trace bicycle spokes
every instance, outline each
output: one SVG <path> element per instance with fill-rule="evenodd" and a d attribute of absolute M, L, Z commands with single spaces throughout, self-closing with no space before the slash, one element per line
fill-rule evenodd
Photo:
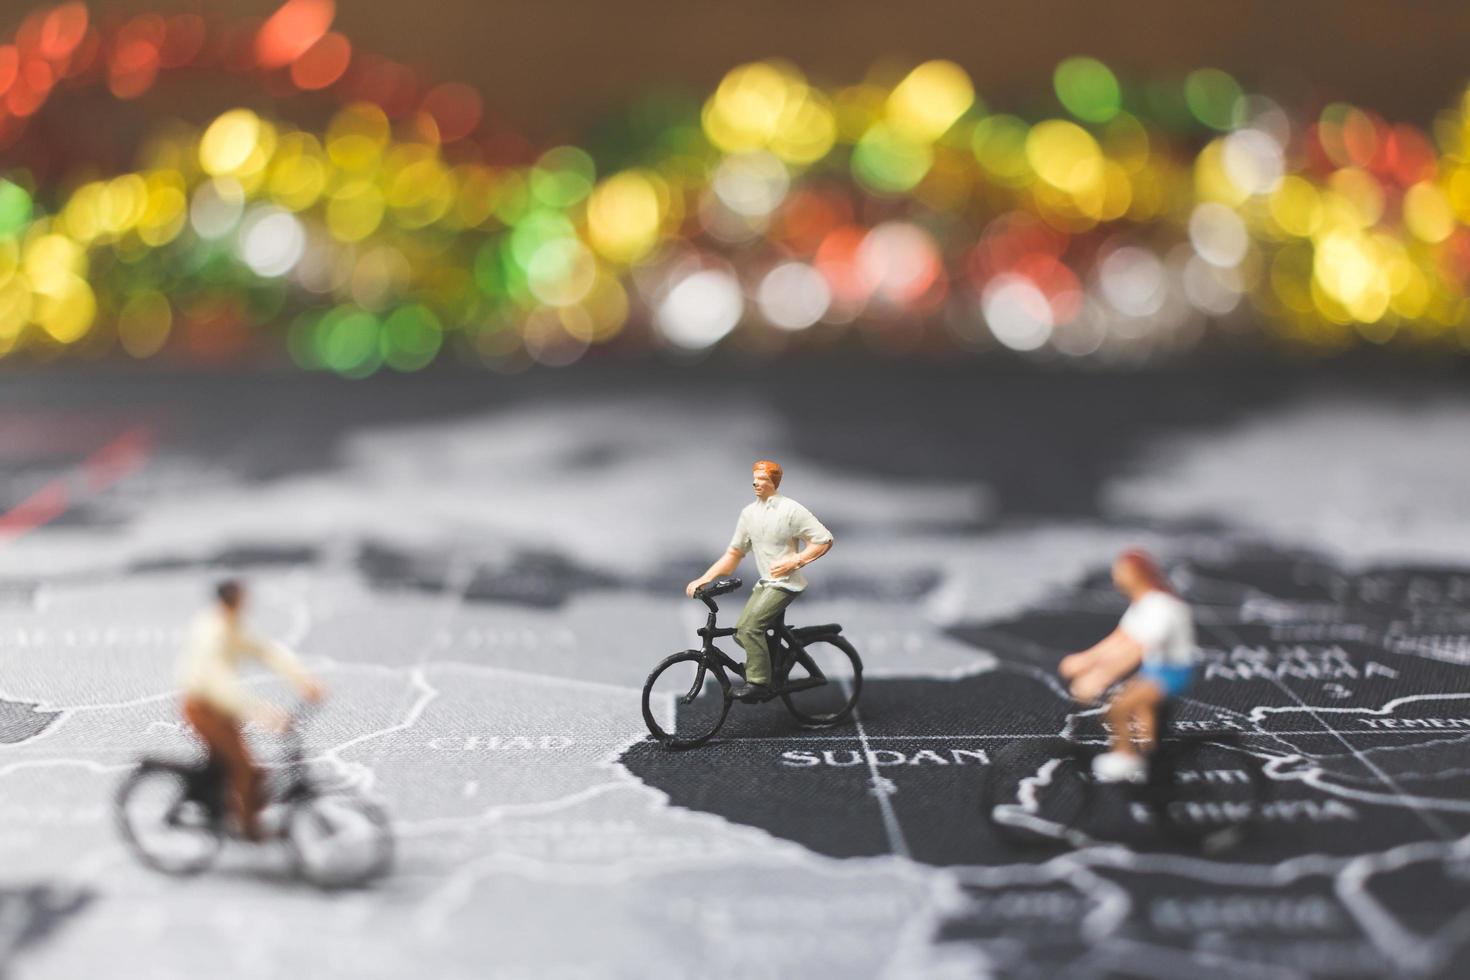
<path fill-rule="evenodd" d="M 794 658 L 782 685 L 782 696 L 788 708 L 801 724 L 810 727 L 823 727 L 839 723 L 848 717 L 856 704 L 862 687 L 862 665 L 855 650 L 840 636 L 835 634 L 811 639 L 801 648 L 795 648 L 789 654 Z"/>

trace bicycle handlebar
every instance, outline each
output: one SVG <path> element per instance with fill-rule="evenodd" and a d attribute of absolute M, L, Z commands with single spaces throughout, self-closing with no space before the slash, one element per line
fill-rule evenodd
<path fill-rule="evenodd" d="M 714 608 L 711 600 L 716 596 L 728 593 L 739 589 L 743 583 L 741 579 L 737 577 L 728 576 L 711 581 L 695 591 L 694 596 Z"/>

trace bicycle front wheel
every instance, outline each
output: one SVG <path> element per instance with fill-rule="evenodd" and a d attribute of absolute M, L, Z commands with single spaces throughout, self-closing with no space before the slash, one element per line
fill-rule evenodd
<path fill-rule="evenodd" d="M 204 870 L 214 861 L 222 845 L 222 832 L 218 816 L 208 804 L 190 792 L 197 776 L 181 767 L 145 764 L 133 771 L 119 788 L 116 799 L 116 817 L 121 835 L 142 863 L 154 870 L 173 875 L 192 875 Z"/>
<path fill-rule="evenodd" d="M 665 746 L 671 748 L 688 748 L 707 742 L 722 726 L 730 706 L 729 690 L 715 671 L 710 669 L 701 651 L 689 650 L 668 657 L 653 670 L 645 684 L 642 697 L 643 716 L 650 733 Z"/>
<path fill-rule="evenodd" d="M 359 886 L 384 875 L 392 864 L 393 842 L 390 820 L 382 808 L 367 799 L 348 793 L 333 793 L 320 796 L 310 796 L 293 804 L 287 816 L 286 835 L 298 868 L 304 878 L 322 888 L 342 888 Z"/>
<path fill-rule="evenodd" d="M 785 681 L 787 692 L 782 694 L 782 700 L 800 725 L 809 728 L 825 728 L 846 720 L 857 704 L 862 688 L 862 664 L 858 653 L 846 639 L 836 633 L 806 639 L 802 651 L 794 651 L 795 659 Z"/>

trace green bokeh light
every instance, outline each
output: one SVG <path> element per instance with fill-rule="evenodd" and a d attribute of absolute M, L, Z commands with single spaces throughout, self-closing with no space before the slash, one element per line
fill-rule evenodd
<path fill-rule="evenodd" d="M 596 169 L 592 159 L 585 151 L 574 147 L 564 146 L 554 148 L 543 155 L 530 173 L 531 194 L 540 202 L 554 208 L 568 207 L 587 197 L 596 181 Z"/>
<path fill-rule="evenodd" d="M 353 378 L 361 378 L 372 374 L 381 366 L 382 358 L 379 323 L 371 313 L 352 307 L 339 307 L 322 318 L 317 331 L 317 353 L 320 360 L 326 367 L 339 374 Z"/>
<path fill-rule="evenodd" d="M 1186 79 L 1184 89 L 1185 100 L 1193 116 L 1200 122 L 1214 129 L 1222 131 L 1230 129 L 1235 122 L 1236 106 L 1242 96 L 1241 86 L 1228 74 L 1216 69 L 1200 69 L 1189 74 Z"/>
<path fill-rule="evenodd" d="M 879 194 L 894 194 L 912 190 L 928 173 L 933 161 L 932 153 L 928 147 L 904 140 L 880 123 L 869 129 L 854 147 L 851 164 L 854 176 L 869 189 Z"/>
<path fill-rule="evenodd" d="M 409 304 L 396 309 L 383 324 L 381 335 L 381 353 L 383 361 L 395 370 L 407 372 L 420 370 L 435 359 L 443 342 L 443 331 L 439 320 L 431 310 L 421 304 Z"/>
<path fill-rule="evenodd" d="M 1061 62 L 1055 70 L 1053 80 L 1055 91 L 1061 103 L 1075 117 L 1085 122 L 1103 123 L 1112 119 L 1121 108 L 1121 91 L 1117 78 L 1107 66 L 1096 59 L 1088 57 L 1072 57 Z"/>
<path fill-rule="evenodd" d="M 509 237 L 509 253 L 521 270 L 529 268 L 537 252 L 545 245 L 553 241 L 576 237 L 576 229 L 570 220 L 560 212 L 547 210 L 539 210 L 528 213 L 515 227 Z"/>
<path fill-rule="evenodd" d="M 18 234 L 30 221 L 33 210 L 33 203 L 30 195 L 25 189 L 11 181 L 0 179 L 0 237 L 8 237 Z"/>

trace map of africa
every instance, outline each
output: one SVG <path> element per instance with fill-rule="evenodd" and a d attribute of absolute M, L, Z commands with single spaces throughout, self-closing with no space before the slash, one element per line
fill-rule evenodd
<path fill-rule="evenodd" d="M 78 373 L 11 377 L 0 391 L 0 880 L 0 967 L 8 977 L 488 977 L 1455 976 L 1470 936 L 1470 497 L 1465 496 L 1470 401 L 1445 378 L 1396 382 L 1292 370 L 1083 375 L 852 363 L 840 368 L 633 367 L 610 364 L 516 377 L 449 374 L 346 384 L 296 376 Z M 997 838 L 980 813 L 980 790 L 995 754 L 1015 742 L 1046 744 L 1084 714 L 1054 682 L 1056 660 L 1105 634 L 1122 610 L 1105 577 L 1110 558 L 1129 545 L 1154 549 L 1195 609 L 1205 667 L 1178 715 L 1180 725 L 1229 727 L 1265 769 L 1273 791 L 1258 834 L 1225 853 L 1098 839 L 1036 851 Z M 135 758 L 193 751 L 178 716 L 173 667 L 189 618 L 226 573 L 249 581 L 254 626 L 296 648 L 330 693 L 305 735 L 318 772 L 376 797 L 392 812 L 399 848 L 393 874 L 370 889 L 325 894 L 295 879 L 280 849 L 230 844 L 216 869 L 184 882 L 142 869 L 119 841 L 111 797 Z M 718 738 L 700 749 L 670 753 L 647 738 L 639 703 L 644 676 L 665 655 L 693 645 L 704 611 L 681 588 L 724 548 L 758 457 L 781 460 L 788 493 L 813 509 L 838 537 L 789 617 L 793 623 L 839 622 L 865 659 L 865 690 L 853 723 L 816 733 L 795 728 L 780 705 L 736 706 Z M 276 680 L 252 674 L 264 695 L 287 700 Z M 723 598 L 722 623 L 732 623 L 744 593 Z"/>

